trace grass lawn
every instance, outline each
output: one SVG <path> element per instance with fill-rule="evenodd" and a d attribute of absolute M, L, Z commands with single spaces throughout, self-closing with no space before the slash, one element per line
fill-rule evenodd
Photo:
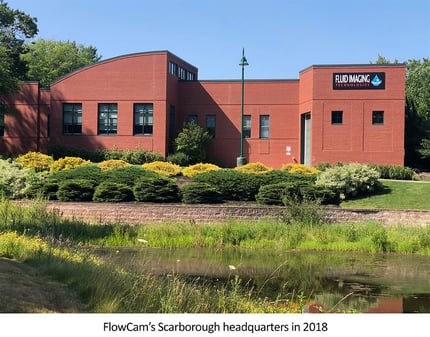
<path fill-rule="evenodd" d="M 381 193 L 367 197 L 342 202 L 341 207 L 346 208 L 367 208 L 390 209 L 400 209 L 423 210 L 430 210 L 430 181 L 405 181 L 385 180 L 381 180 L 385 189 Z"/>

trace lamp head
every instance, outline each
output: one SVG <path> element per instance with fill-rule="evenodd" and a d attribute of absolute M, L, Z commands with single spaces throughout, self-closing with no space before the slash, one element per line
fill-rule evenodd
<path fill-rule="evenodd" d="M 240 61 L 240 64 L 239 65 L 243 67 L 243 66 L 247 66 L 249 65 L 246 58 L 244 54 L 244 49 L 243 47 L 242 57 Z"/>

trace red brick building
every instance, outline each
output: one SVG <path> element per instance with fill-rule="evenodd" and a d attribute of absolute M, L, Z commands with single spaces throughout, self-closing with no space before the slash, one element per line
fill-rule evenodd
<path fill-rule="evenodd" d="M 235 166 L 240 149 L 241 101 L 241 80 L 199 81 L 197 68 L 167 51 L 158 51 L 121 56 L 100 62 L 76 71 L 52 83 L 49 89 L 41 89 L 37 82 L 23 83 L 19 93 L 8 98 L 6 102 L 8 112 L 0 115 L 0 153 L 20 154 L 32 150 L 45 151 L 50 143 L 90 150 L 103 148 L 134 149 L 139 148 L 168 155 L 171 143 L 186 121 L 193 120 L 210 131 L 214 137 L 210 146 L 210 156 L 227 167 Z M 403 165 L 404 155 L 405 65 L 316 65 L 301 71 L 297 80 L 245 80 L 244 107 L 243 153 L 249 162 L 262 162 L 277 169 L 284 163 L 305 163 L 311 165 L 320 162 L 369 162 Z"/>

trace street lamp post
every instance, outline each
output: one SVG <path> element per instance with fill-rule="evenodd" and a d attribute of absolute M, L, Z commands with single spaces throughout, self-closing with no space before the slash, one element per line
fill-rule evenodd
<path fill-rule="evenodd" d="M 244 124 L 244 67 L 249 65 L 245 56 L 244 49 L 243 47 L 242 56 L 239 66 L 240 65 L 242 68 L 242 78 L 241 85 L 242 83 L 241 98 L 241 112 L 240 133 L 240 155 L 237 159 L 237 167 L 242 166 L 246 164 L 247 163 L 247 159 L 243 155 L 243 148 L 244 136 L 243 132 Z"/>

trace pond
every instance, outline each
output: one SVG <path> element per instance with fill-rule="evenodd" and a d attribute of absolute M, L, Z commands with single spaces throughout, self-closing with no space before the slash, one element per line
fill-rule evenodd
<path fill-rule="evenodd" d="M 413 255 L 381 254 L 363 254 L 355 252 L 301 252 L 241 249 L 164 249 L 144 248 L 140 249 L 121 248 L 112 250 L 98 250 L 97 253 L 128 270 L 159 275 L 173 274 L 182 275 L 194 280 L 199 280 L 212 284 L 225 284 L 238 276 L 242 284 L 251 288 L 261 298 L 274 298 L 283 293 L 286 299 L 303 294 L 314 304 L 308 306 L 306 310 L 310 312 L 318 312 L 321 308 L 324 312 L 337 311 L 347 312 L 422 313 L 430 313 L 430 257 Z"/>

